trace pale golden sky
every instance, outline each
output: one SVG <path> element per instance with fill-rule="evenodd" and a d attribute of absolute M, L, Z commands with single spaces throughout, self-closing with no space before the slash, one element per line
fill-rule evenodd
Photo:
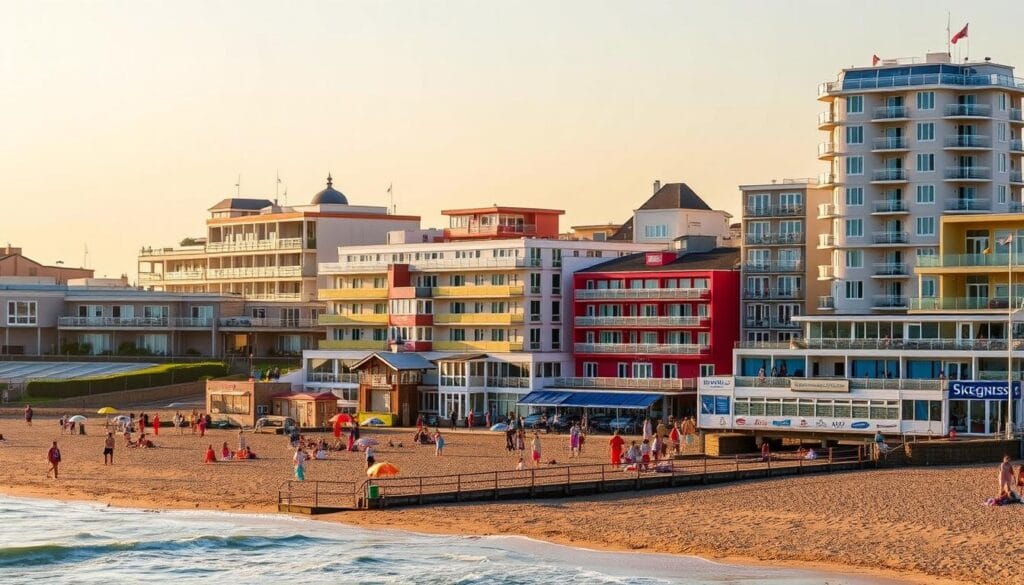
<path fill-rule="evenodd" d="M 952 7 L 954 31 L 970 20 L 971 55 L 1024 67 L 1020 30 L 1024 9 L 1020 2 L 682 1 L 439 2 L 79 1 L 0 0 L 0 178 L 3 190 L 0 236 L 40 261 L 81 264 L 85 244 L 98 275 L 135 274 L 135 253 L 141 245 L 173 245 L 186 235 L 201 235 L 207 207 L 233 193 L 237 174 L 242 174 L 242 196 L 272 196 L 276 171 L 288 186 L 289 203 L 308 202 L 330 170 L 352 204 L 387 204 L 386 186 L 393 181 L 399 212 L 423 215 L 425 226 L 440 225 L 439 209 L 495 203 L 566 208 L 563 225 L 624 220 L 649 194 L 652 180 L 687 182 L 713 206 L 738 211 L 737 184 L 815 175 L 824 167 L 815 156 L 818 141 L 816 87 L 846 65 L 868 65 L 873 52 L 883 57 L 921 56 L 928 50 L 945 50 L 946 9 Z"/>

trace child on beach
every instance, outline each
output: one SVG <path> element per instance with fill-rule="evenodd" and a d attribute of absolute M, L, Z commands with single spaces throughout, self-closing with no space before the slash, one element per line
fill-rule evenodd
<path fill-rule="evenodd" d="M 531 455 L 534 467 L 538 467 L 540 462 L 542 445 L 541 447 L 541 441 L 538 433 L 535 431 L 533 439 L 531 443 Z"/>
<path fill-rule="evenodd" d="M 114 453 L 115 440 L 112 432 L 108 432 L 107 436 L 104 441 L 104 448 L 103 452 L 104 458 L 104 465 L 113 465 L 113 451 Z"/>
<path fill-rule="evenodd" d="M 651 459 L 651 447 L 649 439 L 644 439 L 640 447 L 640 454 L 641 468 L 646 471 L 648 469 Z"/>
<path fill-rule="evenodd" d="M 374 449 L 372 445 L 367 445 L 365 448 L 365 453 L 366 467 L 369 468 L 374 465 L 375 461 L 375 453 Z"/>
<path fill-rule="evenodd" d="M 439 457 L 443 455 L 443 452 L 445 444 L 445 440 L 438 429 L 434 434 L 435 448 L 435 456 Z"/>
<path fill-rule="evenodd" d="M 304 481 L 305 477 L 304 468 L 307 457 L 305 452 L 299 445 L 295 450 L 293 461 L 295 466 L 294 469 L 295 476 L 298 481 Z"/>
<path fill-rule="evenodd" d="M 204 456 L 204 464 L 210 464 L 216 462 L 215 453 L 211 443 L 207 449 Z"/>
<path fill-rule="evenodd" d="M 232 452 L 229 447 L 227 441 L 223 442 L 221 452 L 222 456 L 222 460 L 230 460 L 232 457 Z"/>
<path fill-rule="evenodd" d="M 580 453 L 580 448 L 581 430 L 578 424 L 574 424 L 570 430 L 570 457 L 579 457 Z"/>
<path fill-rule="evenodd" d="M 50 464 L 50 467 L 47 473 L 47 477 L 49 477 L 52 471 L 54 479 L 58 479 L 58 467 L 61 460 L 61 454 L 56 441 L 53 441 L 52 445 L 47 454 L 47 459 Z"/>

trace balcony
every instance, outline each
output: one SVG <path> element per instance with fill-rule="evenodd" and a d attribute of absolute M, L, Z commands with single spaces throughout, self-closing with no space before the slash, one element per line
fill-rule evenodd
<path fill-rule="evenodd" d="M 584 354 L 621 354 L 644 355 L 696 355 L 707 353 L 710 349 L 708 345 L 692 344 L 650 344 L 628 343 L 575 343 L 574 348 L 575 353 Z"/>
<path fill-rule="evenodd" d="M 58 327 L 62 328 L 131 329 L 168 329 L 191 328 L 210 328 L 213 324 L 213 318 L 127 317 L 95 317 L 61 316 L 58 320 Z"/>
<path fill-rule="evenodd" d="M 1022 110 L 1018 108 L 1011 108 L 1009 111 L 1009 120 L 1013 123 L 1024 123 L 1024 116 L 1022 116 Z"/>
<path fill-rule="evenodd" d="M 819 296 L 817 302 L 817 308 L 820 310 L 835 310 L 835 300 L 834 296 L 828 295 L 830 296 Z"/>
<path fill-rule="evenodd" d="M 831 280 L 836 278 L 835 273 L 835 266 L 830 264 L 828 265 L 818 265 L 818 280 Z"/>
<path fill-rule="evenodd" d="M 685 328 L 708 327 L 710 318 L 698 316 L 579 316 L 574 319 L 575 327 L 628 327 L 632 328 L 639 327 L 672 327 Z"/>
<path fill-rule="evenodd" d="M 966 135 L 954 135 L 946 136 L 944 143 L 944 148 L 948 150 L 982 150 L 991 149 L 991 141 L 989 136 L 964 134 Z"/>
<path fill-rule="evenodd" d="M 908 108 L 905 106 L 884 106 L 873 109 L 872 122 L 887 122 L 904 121 L 908 119 Z"/>
<path fill-rule="evenodd" d="M 509 325 L 523 322 L 525 316 L 521 313 L 488 313 L 435 313 L 433 319 L 433 323 L 439 325 L 457 324 L 474 325 Z"/>
<path fill-rule="evenodd" d="M 825 173 L 821 173 L 818 178 L 819 187 L 824 187 L 836 185 L 838 182 L 838 177 L 836 174 L 827 172 Z"/>
<path fill-rule="evenodd" d="M 770 273 L 803 272 L 803 263 L 790 261 L 773 261 L 771 262 L 749 263 L 743 264 L 743 270 L 747 272 L 758 273 Z"/>
<path fill-rule="evenodd" d="M 886 214 L 902 214 L 909 213 L 909 205 L 907 201 L 900 199 L 884 199 L 886 200 L 875 201 L 873 205 L 873 214 L 881 215 Z"/>
<path fill-rule="evenodd" d="M 141 248 L 139 255 L 142 257 L 157 256 L 163 257 L 170 256 L 181 256 L 202 257 L 205 253 L 205 247 L 202 245 L 194 245 L 192 246 L 185 246 L 176 248 L 172 247 L 155 247 L 149 246 Z"/>
<path fill-rule="evenodd" d="M 922 297 L 911 299 L 910 309 L 920 311 L 959 311 L 963 310 L 978 311 L 985 311 L 998 310 L 1003 312 L 1004 318 L 1008 300 L 1004 297 Z"/>
<path fill-rule="evenodd" d="M 745 243 L 748 245 L 758 246 L 773 245 L 786 245 L 803 244 L 805 240 L 805 234 L 801 232 L 793 233 L 747 233 L 745 237 Z"/>
<path fill-rule="evenodd" d="M 838 115 L 830 110 L 818 114 L 817 119 L 817 125 L 819 130 L 825 130 L 832 129 L 842 121 Z"/>
<path fill-rule="evenodd" d="M 828 219 L 840 216 L 840 214 L 835 203 L 823 203 L 818 205 L 818 219 Z"/>
<path fill-rule="evenodd" d="M 796 205 L 791 204 L 787 205 L 774 205 L 744 206 L 744 217 L 800 217 L 804 215 L 805 206 L 801 204 Z"/>
<path fill-rule="evenodd" d="M 435 341 L 433 343 L 433 350 L 438 351 L 471 351 L 494 352 L 513 352 L 522 351 L 523 347 L 522 342 L 490 341 Z"/>
<path fill-rule="evenodd" d="M 223 317 L 218 320 L 220 328 L 231 329 L 248 329 L 252 328 L 275 329 L 314 329 L 320 326 L 319 320 L 294 318 L 260 318 L 240 316 L 234 317 Z"/>
<path fill-rule="evenodd" d="M 350 313 L 348 314 L 323 314 L 318 317 L 318 323 L 321 325 L 366 325 L 370 324 L 381 325 L 388 325 L 389 315 L 386 313 Z"/>
<path fill-rule="evenodd" d="M 393 259 L 341 261 L 341 262 L 324 265 L 323 274 L 365 274 L 386 273 L 390 264 L 408 264 L 413 271 L 435 270 L 439 271 L 496 268 L 508 268 L 541 267 L 541 260 L 536 258 L 526 258 L 506 257 L 504 258 L 439 258 L 415 260 Z M 384 256 L 393 256 L 389 254 Z"/>
<path fill-rule="evenodd" d="M 906 310 L 909 306 L 908 297 L 897 295 L 876 295 L 872 297 L 871 309 L 884 310 Z"/>
<path fill-rule="evenodd" d="M 283 239 L 270 239 L 217 242 L 208 243 L 205 248 L 206 252 L 212 254 L 239 252 L 299 249 L 303 248 L 303 238 L 285 238 Z"/>
<path fill-rule="evenodd" d="M 324 350 L 362 350 L 381 351 L 389 349 L 387 341 L 382 340 L 378 341 L 372 340 L 320 340 L 318 348 Z"/>
<path fill-rule="evenodd" d="M 1020 139 L 1011 139 L 1010 142 L 1010 149 L 1011 153 L 1024 154 L 1024 142 Z"/>
<path fill-rule="evenodd" d="M 474 223 L 470 225 L 446 228 L 444 231 L 445 238 L 488 237 L 526 237 L 536 234 L 536 226 L 523 224 L 499 225 L 482 225 Z"/>
<path fill-rule="evenodd" d="M 301 266 L 265 266 L 263 267 L 223 268 L 212 268 L 207 270 L 207 279 L 212 280 L 246 279 L 267 278 L 282 278 L 303 277 L 303 270 Z"/>
<path fill-rule="evenodd" d="M 758 289 L 748 289 L 743 291 L 743 298 L 750 300 L 787 300 L 802 299 L 804 291 L 800 288 L 789 288 L 785 289 L 776 289 L 772 290 Z"/>
<path fill-rule="evenodd" d="M 797 322 L 790 320 L 783 320 L 775 318 L 765 318 L 761 319 L 747 318 L 744 321 L 745 328 L 798 329 L 802 326 Z"/>
<path fill-rule="evenodd" d="M 673 391 L 692 390 L 696 388 L 696 381 L 691 378 L 682 379 L 676 378 L 624 378 L 602 377 L 567 377 L 555 379 L 554 384 L 549 388 L 602 389 L 651 390 Z"/>
<path fill-rule="evenodd" d="M 1009 173 L 1009 180 L 1011 184 L 1018 184 L 1016 185 L 1024 184 L 1024 177 L 1021 170 L 1011 170 Z"/>
<path fill-rule="evenodd" d="M 385 287 L 378 288 L 370 287 L 362 287 L 358 288 L 345 288 L 319 289 L 319 300 L 350 300 L 373 299 L 387 299 L 389 289 Z"/>
<path fill-rule="evenodd" d="M 948 118 L 987 118 L 991 117 L 992 111 L 991 105 L 985 104 L 947 104 L 944 109 L 944 115 Z"/>
<path fill-rule="evenodd" d="M 883 137 L 875 138 L 872 143 L 872 152 L 884 152 L 908 150 L 908 144 L 906 138 L 899 136 L 887 136 Z"/>
<path fill-rule="evenodd" d="M 873 263 L 873 278 L 905 278 L 910 276 L 909 266 L 904 263 Z"/>
<path fill-rule="evenodd" d="M 901 168 L 885 168 L 874 170 L 871 177 L 871 183 L 898 183 L 907 182 L 908 178 L 906 170 Z"/>
<path fill-rule="evenodd" d="M 1005 253 L 996 253 L 994 254 L 957 254 L 922 256 L 917 257 L 917 266 L 918 270 L 929 268 L 973 268 L 988 267 L 1005 270 L 1008 266 L 1009 254 Z M 1019 255 L 1014 255 L 1014 266 L 1024 266 L 1024 258 Z"/>
<path fill-rule="evenodd" d="M 315 372 L 312 371 L 307 373 L 306 381 L 312 383 L 341 383 L 358 384 L 358 373 L 352 373 Z"/>
<path fill-rule="evenodd" d="M 819 234 L 818 239 L 818 249 L 826 249 L 835 247 L 835 236 L 832 234 Z"/>
<path fill-rule="evenodd" d="M 991 177 L 990 169 L 986 167 L 968 166 L 966 167 L 947 167 L 945 171 L 945 180 L 950 181 L 988 181 Z"/>
<path fill-rule="evenodd" d="M 707 298 L 710 294 L 710 289 L 702 288 L 646 288 L 642 289 L 575 289 L 574 296 L 576 300 L 606 300 L 629 299 L 657 299 L 682 300 Z"/>
<path fill-rule="evenodd" d="M 907 232 L 885 231 L 872 233 L 872 240 L 874 244 L 884 245 L 903 244 L 907 244 L 908 242 L 909 236 Z"/>
<path fill-rule="evenodd" d="M 946 200 L 944 205 L 945 211 L 950 212 L 966 213 L 973 212 L 986 212 L 991 211 L 992 207 L 991 200 L 985 199 L 980 199 L 957 198 Z"/>
<path fill-rule="evenodd" d="M 828 142 L 824 143 L 819 143 L 817 150 L 818 159 L 824 160 L 832 158 L 838 154 L 836 144 L 832 142 Z"/>
<path fill-rule="evenodd" d="M 943 85 L 963 87 L 973 89 L 983 87 L 1005 87 L 1010 89 L 1019 90 L 1024 86 L 1024 79 L 1000 74 L 989 74 L 967 75 L 949 72 L 920 73 L 879 77 L 873 76 L 856 79 L 845 79 L 820 84 L 818 89 L 819 99 L 843 92 L 853 91 L 876 90 L 933 85 Z M 901 60 L 909 65 L 915 61 Z"/>
<path fill-rule="evenodd" d="M 437 287 L 433 289 L 433 296 L 436 298 L 502 298 L 523 295 L 524 287 L 520 285 L 516 286 L 496 285 L 468 285 L 464 286 L 455 286 Z"/>

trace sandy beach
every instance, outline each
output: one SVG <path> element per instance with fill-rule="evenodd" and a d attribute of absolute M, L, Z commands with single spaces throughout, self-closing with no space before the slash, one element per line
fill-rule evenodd
<path fill-rule="evenodd" d="M 588 498 L 438 506 L 335 514 L 321 519 L 367 526 L 454 534 L 515 534 L 589 548 L 699 555 L 711 558 L 844 569 L 897 577 L 920 583 L 1024 583 L 1024 573 L 1015 569 L 1024 506 L 986 507 L 981 504 L 995 489 L 995 466 L 948 468 L 916 468 L 816 475 L 754 481 L 718 486 L 618 494 Z M 55 414 L 39 413 L 30 428 L 14 413 L 0 417 L 0 431 L 8 440 L 0 445 L 0 491 L 10 494 L 86 500 L 133 507 L 214 509 L 259 512 L 275 511 L 277 489 L 292 476 L 291 455 L 283 436 L 245 434 L 259 460 L 203 465 L 202 455 L 207 445 L 237 444 L 238 432 L 211 430 L 205 438 L 163 427 L 155 449 L 127 449 L 118 437 L 114 466 L 102 466 L 102 417 L 93 416 L 85 436 L 60 435 Z M 377 459 L 393 462 L 409 475 L 514 469 L 517 459 L 504 451 L 504 437 L 498 434 L 456 432 L 449 435 L 445 457 L 436 458 L 431 447 L 411 445 L 411 431 L 363 431 L 382 440 Z M 330 460 L 311 462 L 306 475 L 309 480 L 361 480 L 364 476 L 363 454 L 332 452 Z M 543 436 L 545 460 L 569 461 L 566 435 Z M 64 459 L 59 480 L 47 479 L 45 453 L 51 440 L 59 440 Z M 581 462 L 605 461 L 607 435 L 590 436 Z M 404 446 L 388 448 L 389 439 Z"/>

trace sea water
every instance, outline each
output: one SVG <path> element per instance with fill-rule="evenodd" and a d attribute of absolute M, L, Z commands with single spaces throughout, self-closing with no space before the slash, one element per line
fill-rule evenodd
<path fill-rule="evenodd" d="M 0 496 L 0 581 L 5 585 L 51 583 L 156 583 L 234 585 L 250 583 L 306 583 L 543 584 L 756 584 L 787 585 L 881 583 L 871 579 L 778 568 L 743 567 L 710 562 L 694 557 L 589 551 L 514 537 L 433 536 L 393 531 L 377 531 L 280 515 L 254 515 L 199 511 L 165 511 L 116 508 L 99 505 Z"/>

